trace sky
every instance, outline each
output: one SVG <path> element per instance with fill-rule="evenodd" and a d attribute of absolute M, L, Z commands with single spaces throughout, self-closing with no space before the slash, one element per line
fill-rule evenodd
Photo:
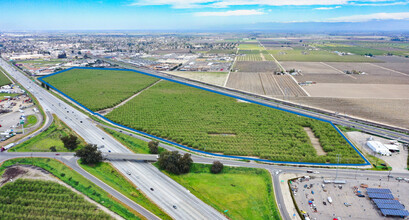
<path fill-rule="evenodd" d="M 327 23 L 342 22 L 352 23 L 391 20 L 409 22 L 409 0 L 285 0 L 116 0 L 0 0 L 0 31 L 27 30 L 190 30 L 219 29 L 235 27 L 248 27 L 262 23 L 288 23 L 311 22 L 323 22 Z"/>

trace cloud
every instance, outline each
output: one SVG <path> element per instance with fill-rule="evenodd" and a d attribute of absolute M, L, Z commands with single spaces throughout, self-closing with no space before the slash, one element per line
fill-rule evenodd
<path fill-rule="evenodd" d="M 400 5 L 407 4 L 408 0 L 133 0 L 135 1 L 129 5 L 132 6 L 141 6 L 164 5 L 168 5 L 174 8 L 203 8 L 207 7 L 214 8 L 226 8 L 232 6 L 327 6 L 346 5 L 377 6 L 382 4 L 387 5 Z"/>
<path fill-rule="evenodd" d="M 315 8 L 315 10 L 330 10 L 334 9 L 341 8 L 341 6 L 337 6 L 333 7 L 323 7 Z"/>
<path fill-rule="evenodd" d="M 196 16 L 240 16 L 257 15 L 261 15 L 266 14 L 262 11 L 253 9 L 251 10 L 234 10 L 218 12 L 199 12 L 193 14 Z"/>
<path fill-rule="evenodd" d="M 374 20 L 405 20 L 409 19 L 409 12 L 403 12 L 401 13 L 379 13 L 363 15 L 355 15 L 342 17 L 332 18 L 327 21 L 331 22 L 364 22 Z"/>

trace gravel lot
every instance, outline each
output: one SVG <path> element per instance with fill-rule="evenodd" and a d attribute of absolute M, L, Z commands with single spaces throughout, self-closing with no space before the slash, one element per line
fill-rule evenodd
<path fill-rule="evenodd" d="M 371 135 L 360 132 L 355 131 L 353 132 L 347 132 L 347 135 L 355 144 L 357 146 L 362 150 L 366 152 L 371 155 L 375 155 L 376 157 L 380 158 L 386 162 L 389 166 L 391 166 L 394 172 L 407 172 L 406 167 L 407 167 L 407 163 L 408 151 L 401 146 L 399 147 L 401 152 L 397 153 L 393 153 L 392 156 L 382 156 L 374 153 L 366 144 L 367 138 L 371 137 L 376 141 L 378 141 L 384 144 L 389 144 L 390 141 L 387 139 L 375 136 L 371 136 Z"/>

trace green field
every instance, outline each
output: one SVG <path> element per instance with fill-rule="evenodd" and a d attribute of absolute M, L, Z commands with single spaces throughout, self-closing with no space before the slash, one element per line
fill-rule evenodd
<path fill-rule="evenodd" d="M 262 50 L 265 49 L 258 44 L 240 44 L 239 47 L 240 50 Z"/>
<path fill-rule="evenodd" d="M 335 53 L 324 50 L 303 50 L 296 49 L 292 50 L 267 50 L 279 61 L 289 61 L 312 62 L 380 62 L 374 59 L 363 56 L 355 55 L 349 55 L 341 56 Z"/>
<path fill-rule="evenodd" d="M 125 146 L 135 153 L 140 154 L 149 154 L 149 150 L 148 143 L 137 138 L 133 137 L 131 137 L 122 133 L 107 128 L 103 128 L 104 130 Z M 163 151 L 164 151 L 164 149 L 160 147 L 159 148 L 159 153 Z"/>
<path fill-rule="evenodd" d="M 0 188 L 0 213 L 1 219 L 72 219 L 72 218 L 85 220 L 92 219 L 96 220 L 103 219 L 113 219 L 111 216 L 101 210 L 95 205 L 85 200 L 83 196 L 77 194 L 71 190 L 53 181 L 34 180 L 24 179 L 20 179 L 6 184 Z"/>
<path fill-rule="evenodd" d="M 110 112 L 106 117 L 123 125 L 183 144 L 190 147 L 211 152 L 223 153 L 229 155 L 255 156 L 262 158 L 280 161 L 327 162 L 336 163 L 336 154 L 342 154 L 342 163 L 359 163 L 363 162 L 359 156 L 330 124 L 254 104 L 241 103 L 232 98 L 227 97 L 182 85 L 164 81 L 159 83 L 147 90 L 124 105 Z M 302 127 L 311 127 L 327 154 L 326 156 L 318 156 Z"/>
<path fill-rule="evenodd" d="M 6 85 L 11 84 L 11 82 L 4 73 L 2 69 L 0 69 L 0 86 L 2 86 Z"/>
<path fill-rule="evenodd" d="M 25 129 L 26 127 L 30 127 L 36 124 L 38 120 L 36 116 L 37 115 L 28 115 L 24 125 Z"/>
<path fill-rule="evenodd" d="M 111 197 L 111 195 L 106 192 L 84 177 L 70 168 L 66 166 L 62 163 L 54 159 L 44 158 L 18 158 L 14 159 L 8 160 L 1 165 L 0 170 L 1 175 L 7 167 L 17 164 L 37 166 L 46 170 L 64 182 L 77 190 L 96 202 L 97 202 L 126 219 L 141 219 L 136 215 L 140 215 L 138 213 L 128 210 L 128 208 Z"/>
<path fill-rule="evenodd" d="M 93 111 L 96 111 L 112 107 L 118 104 L 122 101 L 145 88 L 157 81 L 159 79 L 128 71 L 109 71 L 90 69 L 74 69 L 56 75 L 45 78 L 45 81 L 56 87 L 61 91 L 75 98 L 77 101 L 86 106 Z"/>
<path fill-rule="evenodd" d="M 93 175 L 132 200 L 145 208 L 157 216 L 162 219 L 172 219 L 156 205 L 152 202 L 130 182 L 117 171 L 110 163 L 103 162 L 93 166 L 91 166 L 80 164 L 80 166 Z"/>
<path fill-rule="evenodd" d="M 189 190 L 193 194 L 203 201 L 234 220 L 239 219 L 247 220 L 254 219 L 281 219 L 275 200 L 271 176 L 269 172 L 262 169 L 244 168 L 224 167 L 222 173 L 218 174 L 214 174 L 210 173 L 210 165 L 197 164 L 193 164 L 190 173 L 181 175 L 177 175 L 166 173 L 170 177 Z"/>
<path fill-rule="evenodd" d="M 278 161 L 337 163 L 336 154 L 342 154 L 342 163 L 363 163 L 362 159 L 346 141 L 330 124 L 258 105 L 239 102 L 232 98 L 170 82 L 162 81 L 143 92 L 122 106 L 113 110 L 106 117 L 120 124 L 197 149 L 229 155 L 251 156 Z M 310 140 L 303 127 L 310 127 L 313 131 L 327 155 L 318 156 Z M 100 93 L 88 93 L 89 100 L 94 100 L 93 104 L 99 102 L 97 97 L 101 98 Z M 79 101 L 76 92 L 66 91 L 66 94 Z M 83 85 L 94 92 L 92 80 L 88 79 L 88 85 Z M 65 87 L 70 87 L 75 81 L 67 81 Z M 55 80 L 59 82 L 58 75 L 54 75 Z M 109 76 L 110 71 L 106 70 L 105 76 Z M 61 76 L 67 78 L 69 74 Z"/>
<path fill-rule="evenodd" d="M 54 146 L 58 152 L 68 152 L 69 150 L 64 147 L 63 143 L 60 138 L 67 135 L 72 134 L 76 135 L 72 130 L 59 119 L 55 115 L 53 122 L 48 129 L 44 131 L 40 134 L 10 149 L 9 151 L 14 152 L 50 152 L 50 147 Z M 82 146 L 85 146 L 85 142 L 80 138 L 81 142 L 79 148 Z"/>

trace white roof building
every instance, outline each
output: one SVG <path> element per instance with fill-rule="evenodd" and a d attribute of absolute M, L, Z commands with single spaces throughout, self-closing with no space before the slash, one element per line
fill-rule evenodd
<path fill-rule="evenodd" d="M 366 143 L 369 148 L 376 153 L 380 154 L 384 156 L 391 156 L 391 153 L 388 148 L 385 147 L 381 142 L 377 141 L 367 141 L 367 143 Z"/>

